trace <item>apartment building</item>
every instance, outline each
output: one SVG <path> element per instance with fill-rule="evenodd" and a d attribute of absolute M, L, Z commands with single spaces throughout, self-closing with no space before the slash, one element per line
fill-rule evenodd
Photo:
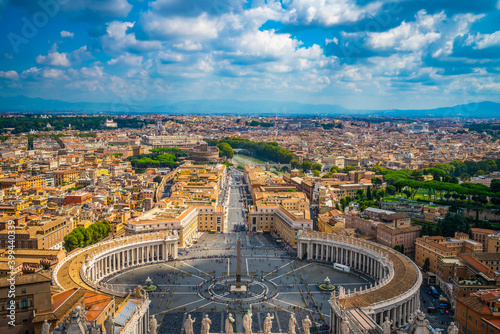
<path fill-rule="evenodd" d="M 458 325 L 459 332 L 465 334 L 500 334 L 500 290 L 488 290 L 478 292 L 466 297 L 457 298 L 456 303 L 455 319 Z"/>
<path fill-rule="evenodd" d="M 17 334 L 34 333 L 34 325 L 32 322 L 34 318 L 34 314 L 36 310 L 46 310 L 51 308 L 51 277 L 49 273 L 35 273 L 27 275 L 17 275 L 15 281 L 15 297 L 12 299 L 7 296 L 11 286 L 11 281 L 6 277 L 0 277 L 0 319 L 2 320 L 0 324 L 0 331 L 11 334 Z M 13 299 L 15 306 L 15 326 L 9 326 L 8 323 L 11 320 L 7 317 L 10 312 L 7 308 L 9 304 Z"/>
<path fill-rule="evenodd" d="M 80 174 L 80 171 L 75 169 L 69 169 L 67 170 L 60 170 L 54 171 L 53 175 L 54 175 L 55 186 L 60 186 L 64 183 L 75 181 L 77 180 Z"/>
<path fill-rule="evenodd" d="M 477 228 L 471 228 L 472 239 L 483 244 L 483 248 L 485 252 L 489 252 L 491 251 L 487 250 L 486 243 L 486 239 L 487 239 L 489 235 L 497 233 L 497 231 L 489 229 Z"/>
<path fill-rule="evenodd" d="M 284 179 L 272 173 L 264 171 L 261 167 L 251 168 L 247 164 L 245 167 L 245 177 L 250 187 L 254 205 L 248 207 L 248 230 L 255 232 L 270 232 L 276 234 L 286 242 L 293 247 L 296 245 L 295 239 L 299 230 L 304 229 L 312 229 L 312 220 L 310 217 L 309 200 L 306 194 L 301 191 L 297 191 L 297 185 L 287 183 Z"/>
<path fill-rule="evenodd" d="M 4 189 L 14 187 L 19 187 L 23 189 L 43 189 L 47 187 L 47 181 L 45 176 L 35 176 L 26 178 L 22 177 L 12 178 L 6 178 L 0 179 L 0 189 Z"/>
<path fill-rule="evenodd" d="M 480 243 L 469 239 L 467 234 L 457 232 L 453 238 L 447 238 L 440 236 L 426 236 L 416 239 L 415 246 L 415 262 L 418 266 L 423 267 L 426 259 L 429 258 L 429 271 L 435 273 L 438 271 L 438 257 L 455 257 L 460 253 L 478 253 L 483 251 L 483 245 Z"/>
<path fill-rule="evenodd" d="M 14 241 L 16 249 L 62 249 L 64 236 L 70 233 L 74 228 L 74 223 L 71 217 L 50 217 L 52 218 L 42 220 L 35 222 L 29 222 L 29 224 L 16 228 Z M 2 230 L 0 233 L 0 248 L 7 248 L 10 244 L 8 230 Z"/>

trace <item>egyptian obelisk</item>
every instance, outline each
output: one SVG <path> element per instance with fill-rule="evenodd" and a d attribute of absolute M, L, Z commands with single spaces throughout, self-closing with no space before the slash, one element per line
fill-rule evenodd
<path fill-rule="evenodd" d="M 239 236 L 238 235 L 237 246 L 237 262 L 236 281 L 236 288 L 239 289 L 241 288 L 241 241 Z"/>

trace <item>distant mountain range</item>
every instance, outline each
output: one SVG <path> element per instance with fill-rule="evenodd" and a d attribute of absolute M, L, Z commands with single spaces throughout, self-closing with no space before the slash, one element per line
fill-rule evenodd
<path fill-rule="evenodd" d="M 141 105 L 136 104 L 130 105 L 119 103 L 99 103 L 81 102 L 77 103 L 38 98 L 30 98 L 22 96 L 14 97 L 0 97 L 0 111 L 14 111 L 44 113 L 42 112 L 56 112 L 114 113 L 121 114 L 128 113 L 191 114 L 207 115 L 212 114 L 247 115 L 326 116 L 368 116 L 407 117 L 436 117 L 440 118 L 449 117 L 478 118 L 500 118 L 500 103 L 484 101 L 484 102 L 466 104 L 443 108 L 402 110 L 397 109 L 385 110 L 366 110 L 348 109 L 339 105 L 329 104 L 309 104 L 293 102 L 284 102 L 264 100 L 254 101 L 242 101 L 225 99 L 201 100 L 190 100 L 168 103 L 157 101 L 146 101 Z"/>

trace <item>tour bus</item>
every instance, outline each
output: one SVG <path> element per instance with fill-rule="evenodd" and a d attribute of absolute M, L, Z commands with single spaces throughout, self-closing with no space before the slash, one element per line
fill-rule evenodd
<path fill-rule="evenodd" d="M 339 263 L 335 263 L 333 266 L 333 268 L 344 272 L 350 272 L 350 267 Z"/>
<path fill-rule="evenodd" d="M 438 298 L 440 295 L 437 290 L 434 286 L 430 286 L 429 291 L 430 289 L 431 294 L 434 298 Z"/>

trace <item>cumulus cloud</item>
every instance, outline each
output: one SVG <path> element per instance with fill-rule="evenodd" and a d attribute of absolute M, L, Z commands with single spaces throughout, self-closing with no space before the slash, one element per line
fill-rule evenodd
<path fill-rule="evenodd" d="M 17 72 L 13 70 L 8 70 L 10 71 L 0 71 L 0 78 L 3 78 L 12 80 L 16 80 L 20 77 L 19 76 Z"/>
<path fill-rule="evenodd" d="M 147 36 L 152 39 L 161 40 L 182 39 L 187 38 L 194 41 L 198 41 L 208 39 L 213 39 L 218 37 L 218 22 L 204 13 L 197 17 L 163 17 L 152 12 L 148 12 L 140 19 L 140 27 Z"/>
<path fill-rule="evenodd" d="M 367 17 L 372 16 L 378 12 L 383 4 L 381 0 L 368 3 L 366 6 L 358 6 L 355 1 L 351 0 L 293 0 L 287 7 L 288 11 L 283 20 L 297 24 L 317 24 L 323 26 L 331 26 L 349 22 L 355 22 Z"/>
<path fill-rule="evenodd" d="M 426 10 L 422 10 L 417 13 L 415 22 L 407 23 L 403 21 L 400 26 L 396 27 L 385 32 L 380 32 L 368 33 L 368 44 L 375 49 L 380 49 L 393 48 L 400 51 L 416 51 L 421 49 L 427 45 L 432 43 L 439 39 L 442 35 L 437 31 L 437 27 L 446 17 L 443 12 L 433 15 L 427 15 Z"/>
<path fill-rule="evenodd" d="M 87 51 L 87 47 L 83 46 L 80 48 L 70 53 L 59 53 L 57 50 L 57 44 L 54 44 L 47 55 L 48 56 L 41 55 L 37 56 L 35 60 L 38 64 L 42 65 L 62 67 L 70 67 L 74 63 L 79 63 L 84 60 L 87 60 L 92 58 L 91 54 Z"/>
<path fill-rule="evenodd" d="M 54 66 L 69 67 L 71 64 L 67 56 L 67 53 L 60 53 L 55 50 L 53 51 L 49 52 L 50 53 L 46 56 L 40 55 L 36 57 L 35 61 L 39 64 L 44 65 Z"/>
<path fill-rule="evenodd" d="M 45 78 L 52 79 L 56 79 L 63 78 L 64 76 L 64 71 L 63 71 L 59 69 L 50 68 L 49 70 L 48 68 L 43 70 L 42 75 Z"/>
<path fill-rule="evenodd" d="M 143 56 L 128 54 L 130 53 L 126 53 L 124 54 L 119 56 L 119 57 L 112 59 L 106 63 L 109 65 L 113 65 L 120 64 L 128 66 L 140 66 L 142 62 L 143 58 Z"/>
<path fill-rule="evenodd" d="M 106 29 L 106 34 L 101 37 L 101 44 L 104 50 L 105 51 L 112 54 L 120 54 L 124 52 L 145 52 L 161 49 L 161 43 L 154 41 L 140 41 L 136 39 L 135 33 L 129 31 L 129 29 L 134 27 L 135 22 L 125 22 L 113 21 L 108 23 Z"/>
<path fill-rule="evenodd" d="M 61 31 L 60 34 L 62 38 L 67 38 L 65 37 L 72 38 L 74 37 L 74 33 L 72 32 L 65 31 Z"/>
<path fill-rule="evenodd" d="M 202 45 L 198 42 L 194 42 L 190 40 L 185 40 L 184 42 L 175 44 L 174 43 L 173 47 L 181 50 L 190 51 L 198 51 L 203 49 Z"/>
<path fill-rule="evenodd" d="M 268 58 L 276 58 L 281 57 L 289 53 L 293 53 L 297 47 L 302 43 L 297 40 L 292 38 L 290 34 L 276 34 L 274 30 L 258 31 L 256 31 L 245 34 L 238 39 L 238 45 L 236 50 L 236 54 L 244 54 L 257 57 Z"/>
<path fill-rule="evenodd" d="M 474 49 L 483 49 L 495 46 L 500 46 L 500 31 L 497 31 L 491 34 L 484 34 L 478 33 L 474 35 L 469 35 L 466 41 L 465 40 L 465 45 L 472 45 Z"/>

